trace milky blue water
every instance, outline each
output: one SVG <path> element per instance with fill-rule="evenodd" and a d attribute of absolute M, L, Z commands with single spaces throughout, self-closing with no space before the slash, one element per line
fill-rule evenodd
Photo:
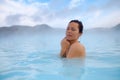
<path fill-rule="evenodd" d="M 85 45 L 86 49 L 86 58 L 84 59 L 69 59 L 61 58 L 59 57 L 60 47 L 60 42 L 63 37 L 64 37 L 64 33 L 50 34 L 35 35 L 25 36 L 13 35 L 15 36 L 8 36 L 0 37 L 0 80 L 120 80 L 120 40 L 119 33 L 113 32 L 94 32 L 90 31 L 92 32 L 85 32 L 80 39 L 79 39 L 81 43 Z"/>

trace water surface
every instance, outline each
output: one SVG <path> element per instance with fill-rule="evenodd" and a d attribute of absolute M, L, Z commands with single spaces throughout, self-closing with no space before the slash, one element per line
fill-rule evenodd
<path fill-rule="evenodd" d="M 118 33 L 114 32 L 85 32 L 81 38 L 79 39 L 81 43 L 85 45 L 86 49 L 86 58 L 84 59 L 70 59 L 60 58 L 59 56 L 60 46 L 60 42 L 63 37 L 64 37 L 64 33 L 58 34 L 59 33 L 55 34 L 37 35 L 24 36 L 26 35 L 21 36 L 17 35 L 0 37 L 0 80 L 120 80 L 120 38 Z"/>

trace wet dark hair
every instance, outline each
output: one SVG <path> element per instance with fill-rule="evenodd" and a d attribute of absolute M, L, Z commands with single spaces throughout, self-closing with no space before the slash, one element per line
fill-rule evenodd
<path fill-rule="evenodd" d="M 83 33 L 83 25 L 81 21 L 77 20 L 72 20 L 68 23 L 70 23 L 74 22 L 78 24 L 79 32 L 79 33 Z"/>

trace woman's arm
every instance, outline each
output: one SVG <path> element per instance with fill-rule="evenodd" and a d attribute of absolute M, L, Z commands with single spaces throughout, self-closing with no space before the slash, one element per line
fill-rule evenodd
<path fill-rule="evenodd" d="M 65 40 L 67 39 L 65 37 L 61 42 L 61 49 L 60 56 L 62 57 L 66 57 L 66 55 L 69 49 L 70 45 L 69 41 Z"/>

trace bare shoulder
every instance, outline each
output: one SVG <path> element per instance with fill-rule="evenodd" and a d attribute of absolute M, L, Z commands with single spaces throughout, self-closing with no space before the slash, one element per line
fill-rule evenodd
<path fill-rule="evenodd" d="M 85 56 L 85 49 L 84 45 L 83 45 L 80 43 L 75 43 L 73 44 L 72 44 L 70 48 L 68 53 L 68 57 L 72 58 L 73 57 L 80 57 Z"/>
<path fill-rule="evenodd" d="M 74 47 L 79 48 L 84 48 L 84 45 L 80 43 L 76 43 L 78 42 L 74 43 L 75 44 L 71 45 L 72 48 L 76 48 Z"/>

